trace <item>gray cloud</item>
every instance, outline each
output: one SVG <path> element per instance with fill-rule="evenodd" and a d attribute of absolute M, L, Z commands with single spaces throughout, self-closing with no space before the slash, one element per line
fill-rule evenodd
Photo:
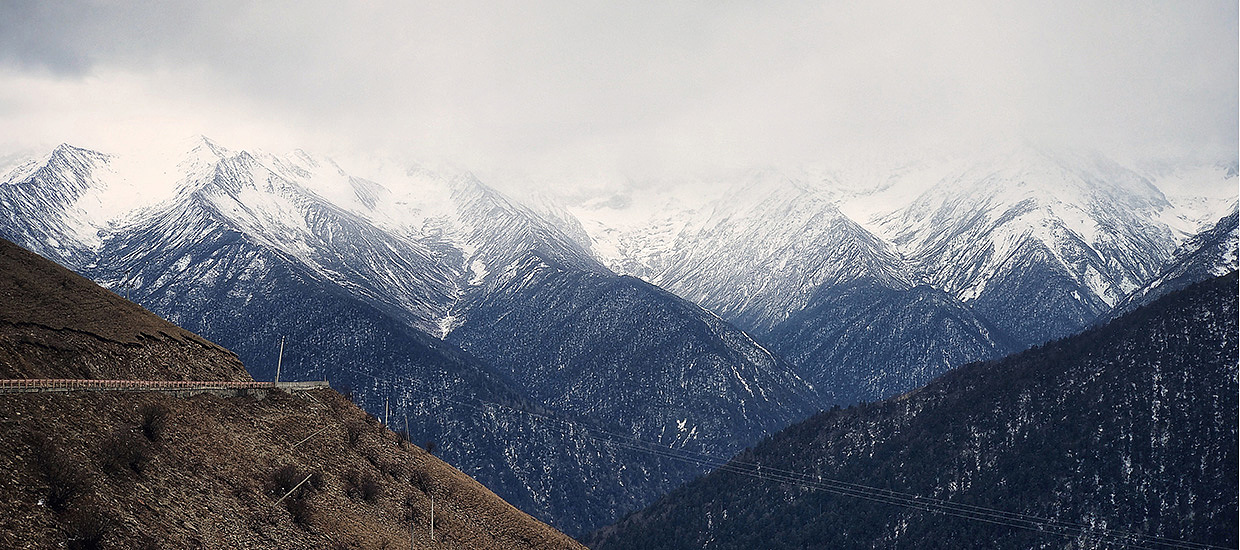
<path fill-rule="evenodd" d="M 1233 2 L 770 2 L 630 2 L 620 3 L 544 2 L 360 3 L 343 7 L 334 2 L 216 3 L 7 2 L 0 6 L 0 61 L 10 74 L 41 82 L 60 93 L 0 90 L 0 114 L 23 113 L 3 125 L 6 133 L 47 133 L 135 121 L 165 121 L 183 111 L 188 121 L 256 128 L 283 139 L 448 159 L 480 169 L 570 173 L 613 170 L 650 173 L 732 164 L 813 162 L 845 151 L 975 144 L 1021 136 L 1068 145 L 1151 155 L 1234 152 L 1237 144 L 1237 5 Z M 93 104 L 82 125 L 41 123 L 40 113 L 64 115 Z M 118 81 L 130 83 L 124 92 L 98 90 Z M 153 104 L 161 105 L 159 117 L 143 117 Z M 108 104 L 82 95 L 117 97 Z"/>

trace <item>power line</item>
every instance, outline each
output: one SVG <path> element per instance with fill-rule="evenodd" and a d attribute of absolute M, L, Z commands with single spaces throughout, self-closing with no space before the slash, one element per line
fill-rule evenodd
<path fill-rule="evenodd" d="M 1138 550 L 1159 550 L 1142 544 L 1153 544 L 1159 547 L 1187 550 L 1226 549 L 1226 547 L 1105 528 L 976 505 L 957 503 L 946 500 L 797 472 L 697 452 L 639 439 L 628 435 L 499 403 L 473 398 L 478 404 L 453 399 L 442 394 L 417 388 L 411 378 L 391 379 L 348 368 L 343 369 L 392 385 L 399 382 L 401 387 L 434 399 L 487 413 L 494 413 L 487 406 L 497 407 L 538 419 L 552 425 L 553 429 L 565 435 L 584 436 L 592 440 L 637 452 L 649 454 L 770 482 L 799 486 L 806 489 L 827 491 L 836 494 L 960 518 L 1111 545 L 1120 545 Z"/>

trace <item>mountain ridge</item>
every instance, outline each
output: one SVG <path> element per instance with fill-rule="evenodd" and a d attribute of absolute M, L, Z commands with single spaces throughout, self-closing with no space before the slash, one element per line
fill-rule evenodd
<path fill-rule="evenodd" d="M 598 550 L 712 547 L 725 548 L 942 548 L 966 546 L 1004 547 L 1103 548 L 1134 543 L 1156 547 L 1209 544 L 1227 548 L 1236 544 L 1236 475 L 1237 276 L 1234 272 L 1167 295 L 1108 324 L 995 361 L 976 363 L 952 370 L 924 387 L 882 402 L 826 412 L 777 434 L 733 458 L 732 464 L 676 490 L 659 502 L 586 539 Z M 820 490 L 798 479 L 832 481 L 825 487 L 851 487 L 857 493 L 920 495 L 901 507 Z M 934 514 L 915 504 L 922 498 L 953 503 L 962 511 L 995 511 L 975 523 L 951 514 Z M 786 476 L 758 476 L 755 468 L 777 472 L 792 472 Z"/>

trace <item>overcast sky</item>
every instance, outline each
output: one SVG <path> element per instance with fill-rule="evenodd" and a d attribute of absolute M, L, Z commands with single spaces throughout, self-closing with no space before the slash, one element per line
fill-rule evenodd
<path fill-rule="evenodd" d="M 201 132 L 233 148 L 305 148 L 333 154 L 352 150 L 456 163 L 485 173 L 586 174 L 597 172 L 682 173 L 719 165 L 815 163 L 847 152 L 956 148 L 1015 138 L 1153 156 L 1199 153 L 1234 156 L 1237 145 L 1238 34 L 1236 1 L 810 2 L 497 2 L 289 2 L 77 2 L 7 1 L 0 3 L 0 146 L 7 150 L 65 142 L 112 151 Z"/>

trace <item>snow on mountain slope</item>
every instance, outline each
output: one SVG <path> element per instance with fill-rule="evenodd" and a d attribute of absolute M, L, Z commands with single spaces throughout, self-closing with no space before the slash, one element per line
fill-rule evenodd
<path fill-rule="evenodd" d="M 698 216 L 700 210 L 719 194 L 718 186 L 678 185 L 672 182 L 656 182 L 639 185 L 627 182 L 600 190 L 591 190 L 572 197 L 559 198 L 569 204 L 565 210 L 577 220 L 588 236 L 590 250 L 613 271 L 650 280 L 664 268 L 663 261 L 679 236 Z"/>
<path fill-rule="evenodd" d="M 882 196 L 888 208 L 895 190 L 919 183 L 918 177 L 944 169 L 931 165 L 911 164 L 889 174 L 856 170 L 850 172 L 788 173 L 772 170 L 756 171 L 732 186 L 714 185 L 716 196 L 687 209 L 688 201 L 670 201 L 649 218 L 661 222 L 620 231 L 613 228 L 602 232 L 622 255 L 637 250 L 640 256 L 612 261 L 706 307 L 758 336 L 795 365 L 795 371 L 839 403 L 873 400 L 909 390 L 933 376 L 962 363 L 999 356 L 1012 348 L 1007 337 L 951 296 L 916 285 L 902 257 L 888 244 L 839 211 L 843 202 L 855 206 L 873 196 Z M 606 227 L 621 220 L 607 219 L 633 206 L 622 201 L 609 200 L 592 209 L 584 202 L 583 215 L 592 216 L 593 228 Z M 850 186 L 843 182 L 849 177 L 862 178 L 863 183 Z M 655 196 L 672 194 L 657 187 Z"/>
<path fill-rule="evenodd" d="M 556 224 L 543 219 L 532 210 L 516 202 L 470 175 L 453 180 L 452 196 L 459 209 L 460 223 L 465 226 L 468 242 L 474 251 L 469 258 L 469 262 L 483 262 L 481 268 L 492 274 L 498 266 L 506 265 L 530 252 L 536 252 L 564 267 L 575 270 L 605 272 L 606 268 L 576 241 L 559 230 Z"/>
<path fill-rule="evenodd" d="M 1212 227 L 1192 237 L 1178 248 L 1172 260 L 1168 262 L 1160 274 L 1122 300 L 1106 316 L 1100 317 L 1100 321 L 1108 320 L 1133 310 L 1171 292 L 1185 288 L 1192 284 L 1229 273 L 1238 269 L 1238 247 L 1240 243 L 1238 232 L 1238 212 L 1234 204 L 1232 213 L 1222 218 Z"/>
<path fill-rule="evenodd" d="M 1234 209 L 1240 192 L 1237 160 L 1233 159 L 1228 162 L 1145 167 L 1139 171 L 1162 191 L 1174 208 L 1162 218 L 1163 222 L 1187 235 L 1195 235 L 1211 226 Z"/>
<path fill-rule="evenodd" d="M 912 287 L 912 281 L 903 262 L 895 250 L 840 212 L 833 191 L 804 181 L 790 180 L 778 172 L 766 171 L 756 173 L 713 203 L 697 211 L 654 265 L 660 269 L 651 275 L 651 281 L 707 308 L 747 330 L 762 334 L 805 306 L 813 292 L 820 287 L 843 284 L 865 276 L 897 290 Z"/>
<path fill-rule="evenodd" d="M 963 362 L 982 359 L 1079 331 L 1127 294 L 1154 276 L 1201 216 L 1235 200 L 1234 170 L 1220 164 L 1207 169 L 1163 168 L 1159 181 L 1174 189 L 1167 197 L 1147 178 L 1098 155 L 999 146 L 972 156 L 932 157 L 838 165 L 815 171 L 758 171 L 730 184 L 680 186 L 703 192 L 701 197 L 678 198 L 668 185 L 626 190 L 577 201 L 572 210 L 592 236 L 593 250 L 615 270 L 640 276 L 698 303 L 755 334 L 792 360 L 802 375 L 827 389 L 868 399 L 905 391 L 915 382 Z M 850 287 L 859 280 L 878 287 L 867 293 Z M 945 294 L 907 292 L 922 284 Z M 934 330 L 930 325 L 939 321 L 951 324 Z M 871 320 L 850 326 L 847 319 Z M 887 336 L 875 338 L 876 326 Z"/>
<path fill-rule="evenodd" d="M 441 257 L 451 251 L 434 248 L 436 243 L 394 237 L 360 217 L 334 205 L 304 186 L 273 171 L 263 159 L 246 152 L 233 153 L 205 140 L 193 158 L 207 161 L 211 168 L 202 169 L 197 163 L 190 166 L 177 197 L 169 203 L 173 209 L 201 208 L 211 217 L 239 232 L 255 243 L 292 258 L 327 280 L 427 332 L 434 330 L 457 294 L 456 280 L 461 276 L 450 263 L 441 261 Z M 166 247 L 176 244 L 164 242 L 158 246 Z"/>
<path fill-rule="evenodd" d="M 1155 274 L 1177 244 L 1177 233 L 1159 220 L 1173 207 L 1147 179 L 1097 155 L 1053 154 L 1023 149 L 985 163 L 978 163 L 941 181 L 906 208 L 881 220 L 881 229 L 914 264 L 920 279 L 969 303 L 1027 346 L 1075 332 Z"/>
<path fill-rule="evenodd" d="M 93 251 L 100 243 L 99 231 L 106 226 L 106 220 L 100 219 L 102 196 L 108 187 L 103 174 L 108 171 L 109 155 L 61 144 L 47 156 L 17 164 L 0 178 L 0 224 L 0 230 L 5 238 L 27 246 L 31 250 L 64 264 L 78 266 L 89 262 Z"/>

